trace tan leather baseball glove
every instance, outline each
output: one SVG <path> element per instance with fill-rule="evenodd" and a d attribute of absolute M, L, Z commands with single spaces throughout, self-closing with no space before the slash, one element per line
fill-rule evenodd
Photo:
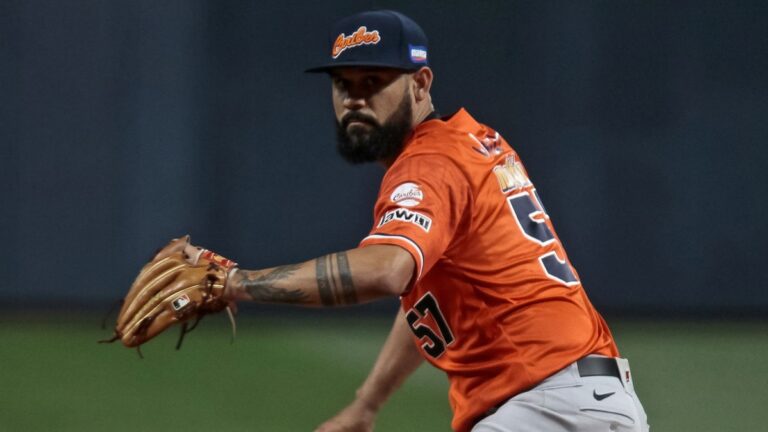
<path fill-rule="evenodd" d="M 238 264 L 210 251 L 190 246 L 190 236 L 186 236 L 179 239 L 175 239 L 159 251 L 141 270 L 123 301 L 112 338 L 101 342 L 112 342 L 118 339 L 127 347 L 137 347 L 151 339 L 176 323 L 182 323 L 181 334 L 177 345 L 178 349 L 185 334 L 193 329 L 202 317 L 208 314 L 227 310 L 234 326 L 231 304 L 224 296 L 227 280 Z M 188 326 L 189 321 L 194 323 Z"/>

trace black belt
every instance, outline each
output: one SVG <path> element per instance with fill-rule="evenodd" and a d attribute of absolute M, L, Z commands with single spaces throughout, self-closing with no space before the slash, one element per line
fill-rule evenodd
<path fill-rule="evenodd" d="M 580 377 L 601 376 L 606 376 L 615 377 L 621 380 L 621 375 L 615 358 L 601 357 L 585 357 L 576 361 Z M 501 405 L 500 404 L 486 411 L 480 418 L 481 419 L 495 413 Z"/>
<path fill-rule="evenodd" d="M 616 359 L 603 357 L 586 357 L 576 361 L 580 377 L 601 376 L 608 376 L 615 377 L 621 380 L 621 375 L 617 364 Z"/>

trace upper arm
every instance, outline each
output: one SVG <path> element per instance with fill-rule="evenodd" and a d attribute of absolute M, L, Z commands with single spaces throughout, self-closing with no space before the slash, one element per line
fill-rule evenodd
<path fill-rule="evenodd" d="M 466 221 L 468 205 L 471 201 L 471 193 L 469 184 L 464 174 L 453 161 L 443 155 L 428 154 L 409 157 L 396 163 L 385 176 L 374 211 L 374 225 L 368 236 L 362 240 L 361 245 L 389 245 L 401 248 L 409 253 L 415 263 L 414 282 L 419 280 L 445 253 L 456 237 L 460 225 Z"/>

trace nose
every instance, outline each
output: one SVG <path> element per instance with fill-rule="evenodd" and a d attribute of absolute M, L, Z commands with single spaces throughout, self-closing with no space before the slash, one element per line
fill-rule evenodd
<path fill-rule="evenodd" d="M 343 105 L 346 109 L 351 110 L 359 110 L 365 107 L 366 103 L 364 98 L 359 96 L 354 96 L 348 93 L 343 100 Z"/>

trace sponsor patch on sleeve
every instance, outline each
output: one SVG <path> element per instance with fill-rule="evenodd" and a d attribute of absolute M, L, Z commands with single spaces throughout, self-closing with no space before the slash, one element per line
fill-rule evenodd
<path fill-rule="evenodd" d="M 407 182 L 396 187 L 390 198 L 393 203 L 403 207 L 412 207 L 418 205 L 424 199 L 424 195 L 419 185 L 415 183 Z"/>
<path fill-rule="evenodd" d="M 415 224 L 426 232 L 429 232 L 432 223 L 431 218 L 420 213 L 403 208 L 398 208 L 387 212 L 386 212 L 379 222 L 378 227 L 381 227 L 393 221 L 400 221 Z"/>

